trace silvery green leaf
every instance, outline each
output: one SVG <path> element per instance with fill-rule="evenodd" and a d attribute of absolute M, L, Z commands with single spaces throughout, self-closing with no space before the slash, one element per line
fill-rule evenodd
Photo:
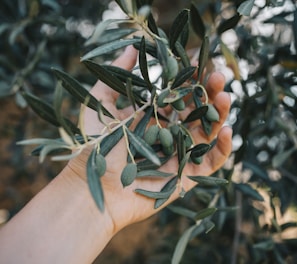
<path fill-rule="evenodd" d="M 246 16 L 249 16 L 251 12 L 254 5 L 255 0 L 247 0 L 243 2 L 242 2 L 238 8 L 237 10 L 239 14 Z"/>
<path fill-rule="evenodd" d="M 140 171 L 143 170 L 145 170 L 158 169 L 160 166 L 147 159 L 145 159 L 137 162 L 137 166 Z M 168 160 L 169 162 L 170 156 L 166 157 L 159 157 L 159 159 L 161 163 L 161 165 L 164 165 Z"/>
<path fill-rule="evenodd" d="M 137 178 L 148 177 L 160 177 L 164 178 L 168 177 L 173 176 L 173 173 L 168 173 L 156 170 L 142 170 L 137 173 Z"/>
<path fill-rule="evenodd" d="M 184 207 L 179 206 L 169 205 L 167 208 L 173 212 L 178 214 L 189 218 L 194 220 L 196 215 L 196 212 L 188 209 Z"/>
<path fill-rule="evenodd" d="M 209 47 L 210 43 L 209 42 L 209 38 L 208 36 L 204 36 L 201 47 L 199 55 L 198 70 L 197 80 L 200 80 L 201 77 L 204 69 L 207 63 L 209 56 Z"/>
<path fill-rule="evenodd" d="M 171 89 L 173 89 L 181 85 L 190 78 L 194 73 L 197 68 L 197 67 L 190 66 L 185 68 L 184 68 L 177 74 L 175 79 L 171 86 Z"/>
<path fill-rule="evenodd" d="M 165 103 L 172 103 L 184 97 L 193 91 L 192 87 L 180 87 L 170 91 L 169 95 L 167 95 L 165 99 L 162 101 Z"/>
<path fill-rule="evenodd" d="M 188 22 L 189 18 L 189 10 L 184 9 L 179 13 L 173 22 L 170 30 L 169 37 L 169 45 L 171 49 L 173 49 L 175 45 L 176 42 L 183 31 Z"/>
<path fill-rule="evenodd" d="M 106 156 L 112 149 L 121 139 L 123 136 L 123 128 L 121 127 L 119 127 L 109 135 L 105 137 L 104 138 L 100 143 L 100 153 L 102 156 Z M 132 118 L 131 120 L 126 123 L 127 128 L 128 127 L 132 124 L 133 120 Z"/>
<path fill-rule="evenodd" d="M 178 177 L 181 178 L 182 174 L 182 172 L 189 159 L 191 153 L 189 152 L 187 152 L 179 164 L 178 171 Z"/>
<path fill-rule="evenodd" d="M 93 149 L 88 159 L 87 164 L 87 182 L 93 198 L 100 211 L 103 212 L 104 210 L 104 196 L 103 189 L 101 183 L 100 177 L 98 175 L 97 171 L 96 158 L 96 154 L 97 150 Z"/>
<path fill-rule="evenodd" d="M 215 177 L 207 176 L 188 176 L 188 178 L 200 184 L 198 185 L 201 186 L 218 186 L 225 185 L 229 182 L 225 179 Z"/>
<path fill-rule="evenodd" d="M 149 145 L 141 138 L 132 132 L 128 129 L 126 129 L 130 144 L 131 144 L 136 148 L 138 152 L 151 161 L 155 164 L 159 166 L 161 165 L 160 159 L 150 145 Z"/>
<path fill-rule="evenodd" d="M 110 117 L 113 118 L 112 114 L 106 109 L 105 109 L 97 99 L 92 95 L 87 90 L 82 84 L 68 74 L 62 71 L 57 69 L 53 69 L 54 73 L 58 79 L 62 81 L 62 84 L 65 89 L 81 103 L 86 105 L 92 109 L 96 111 L 97 111 L 98 107 L 98 105 L 101 105 L 100 107 L 105 115 Z"/>
<path fill-rule="evenodd" d="M 54 161 L 68 161 L 78 156 L 80 153 L 81 152 L 77 151 L 70 154 L 62 155 L 57 155 L 52 157 L 51 160 Z"/>
<path fill-rule="evenodd" d="M 187 245 L 190 239 L 193 232 L 197 227 L 198 226 L 194 225 L 190 227 L 182 234 L 175 248 L 173 256 L 171 262 L 171 264 L 179 264 L 181 260 Z"/>
<path fill-rule="evenodd" d="M 58 143 L 54 144 L 44 145 L 41 150 L 39 156 L 39 162 L 42 163 L 48 154 L 52 152 L 52 151 L 59 150 L 69 150 L 69 146 L 67 145 L 63 142 L 64 143 L 56 144 Z"/>
<path fill-rule="evenodd" d="M 202 118 L 206 113 L 208 109 L 208 106 L 204 105 L 195 109 L 191 112 L 189 114 L 183 122 L 184 123 L 188 123 L 194 121 L 195 121 Z"/>
<path fill-rule="evenodd" d="M 86 54 L 81 58 L 81 61 L 84 61 L 92 59 L 101 55 L 110 53 L 121 48 L 128 47 L 126 46 L 132 45 L 138 42 L 139 42 L 139 40 L 135 38 L 133 39 L 124 39 L 118 40 L 108 43 L 102 45 L 92 50 Z"/>
<path fill-rule="evenodd" d="M 115 90 L 117 92 L 126 96 L 127 96 L 126 92 L 126 88 L 122 81 L 120 81 L 117 77 L 102 66 L 92 61 L 88 60 L 84 61 L 84 63 L 89 70 L 100 80 L 111 88 Z"/>
<path fill-rule="evenodd" d="M 196 221 L 199 220 L 203 219 L 214 214 L 217 210 L 217 208 L 208 207 L 210 208 L 206 208 L 201 210 L 197 213 L 196 212 L 195 219 Z"/>
<path fill-rule="evenodd" d="M 148 72 L 148 65 L 146 55 L 146 44 L 144 36 L 141 40 L 140 44 L 139 53 L 139 65 L 141 72 L 142 75 L 151 93 L 154 89 L 153 86 L 151 83 Z"/>
<path fill-rule="evenodd" d="M 179 41 L 176 41 L 175 46 L 175 51 L 178 55 L 179 56 L 184 67 L 189 67 L 191 66 L 191 62 L 190 62 L 189 58 L 185 49 Z"/>
<path fill-rule="evenodd" d="M 30 107 L 32 108 L 32 110 L 42 118 L 53 125 L 58 127 L 61 126 L 61 125 L 57 119 L 55 112 L 52 106 L 51 106 L 37 97 L 29 93 L 23 92 L 22 94 L 25 99 Z M 65 118 L 65 121 L 74 133 L 80 133 L 79 129 L 69 120 Z"/>
<path fill-rule="evenodd" d="M 193 3 L 192 5 L 191 3 L 190 12 L 191 23 L 195 33 L 202 39 L 203 39 L 206 33 L 206 30 L 205 25 L 202 19 L 198 10 Z"/>
<path fill-rule="evenodd" d="M 254 188 L 247 184 L 235 184 L 235 188 L 243 193 L 244 195 L 248 196 L 253 199 L 259 201 L 264 201 L 264 199 L 262 195 L 256 190 Z"/>
<path fill-rule="evenodd" d="M 156 199 L 168 199 L 174 191 L 176 189 L 172 189 L 168 191 L 163 191 L 165 190 L 158 192 L 150 191 L 142 189 L 135 189 L 134 191 L 139 194 L 149 198 Z"/>
<path fill-rule="evenodd" d="M 161 192 L 165 192 L 170 191 L 173 193 L 175 190 L 177 185 L 178 179 L 178 178 L 179 177 L 175 176 L 165 184 L 161 190 Z M 161 206 L 167 201 L 169 197 L 168 198 L 164 198 L 156 199 L 154 206 L 155 209 L 159 208 Z"/>

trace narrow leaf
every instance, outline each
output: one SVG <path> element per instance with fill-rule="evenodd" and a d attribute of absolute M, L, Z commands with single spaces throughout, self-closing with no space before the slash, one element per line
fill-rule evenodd
<path fill-rule="evenodd" d="M 146 177 L 160 177 L 164 178 L 168 177 L 173 176 L 173 173 L 168 173 L 156 170 L 142 170 L 137 173 L 137 177 L 139 178 Z"/>
<path fill-rule="evenodd" d="M 235 188 L 242 192 L 244 194 L 250 197 L 255 200 L 260 201 L 264 201 L 264 199 L 260 193 L 249 185 L 247 184 L 235 184 Z"/>
<path fill-rule="evenodd" d="M 211 145 L 209 144 L 203 143 L 199 143 L 201 144 L 198 144 L 188 150 L 187 151 L 191 153 L 191 156 L 196 157 L 200 157 L 204 155 L 204 154 L 208 152 L 211 147 Z"/>
<path fill-rule="evenodd" d="M 182 234 L 182 235 L 179 240 L 174 251 L 174 253 L 172 259 L 171 264 L 179 264 L 181 260 L 187 245 L 190 239 L 193 232 L 196 228 L 198 226 L 194 225 L 190 227 Z"/>
<path fill-rule="evenodd" d="M 206 35 L 203 39 L 200 51 L 199 57 L 198 68 L 198 73 L 197 78 L 199 81 L 201 77 L 204 69 L 207 63 L 209 55 L 209 37 L 207 36 Z"/>
<path fill-rule="evenodd" d="M 193 28 L 196 34 L 202 39 L 203 39 L 206 33 L 206 29 L 202 19 L 199 12 L 197 8 L 192 4 L 190 8 L 190 12 L 191 22 Z"/>
<path fill-rule="evenodd" d="M 182 172 L 189 159 L 190 155 L 190 152 L 188 152 L 183 158 L 179 164 L 178 171 L 178 177 L 181 178 L 182 174 Z"/>
<path fill-rule="evenodd" d="M 173 89 L 181 85 L 190 78 L 191 78 L 197 68 L 197 67 L 190 66 L 190 67 L 183 68 L 177 75 L 173 83 L 172 84 L 171 89 Z"/>
<path fill-rule="evenodd" d="M 140 41 L 137 39 L 120 39 L 122 40 L 118 40 L 108 43 L 107 43 L 92 50 L 86 54 L 81 58 L 81 61 L 83 61 L 91 59 L 99 56 L 105 54 L 110 53 L 114 51 L 127 46 L 132 45 Z"/>
<path fill-rule="evenodd" d="M 220 35 L 226 31 L 230 29 L 235 28 L 235 27 L 238 23 L 240 20 L 241 16 L 239 14 L 235 14 L 235 15 L 228 19 L 221 22 L 219 26 L 217 27 L 217 31 L 218 35 Z"/>
<path fill-rule="evenodd" d="M 96 154 L 97 150 L 93 149 L 88 159 L 87 164 L 87 182 L 93 198 L 100 211 L 103 212 L 104 210 L 104 195 L 100 179 L 98 176 L 97 172 L 96 159 Z"/>
<path fill-rule="evenodd" d="M 166 96 L 163 101 L 165 103 L 172 103 L 184 97 L 193 91 L 192 87 L 180 87 L 170 91 L 169 95 Z"/>
<path fill-rule="evenodd" d="M 172 194 L 175 190 L 177 185 L 178 179 L 179 178 L 175 176 L 165 184 L 161 190 L 161 192 L 166 192 L 171 190 L 172 192 Z M 154 206 L 155 210 L 156 209 L 163 205 L 169 198 L 168 196 L 168 198 L 164 198 L 156 199 Z"/>
<path fill-rule="evenodd" d="M 189 10 L 184 9 L 184 10 L 181 11 L 175 19 L 172 24 L 169 35 L 169 45 L 171 49 L 174 49 L 175 45 L 176 42 L 183 31 L 188 22 L 189 18 Z"/>
<path fill-rule="evenodd" d="M 188 178 L 195 182 L 199 183 L 199 186 L 209 186 L 207 187 L 218 186 L 225 185 L 229 182 L 225 179 L 219 178 L 207 176 L 188 176 Z"/>
<path fill-rule="evenodd" d="M 160 166 L 147 159 L 145 159 L 137 162 L 137 166 L 140 171 L 143 170 L 154 170 L 159 168 Z M 171 157 L 169 156 L 167 157 L 158 157 L 161 163 L 161 165 L 163 165 L 167 162 L 168 162 Z"/>
<path fill-rule="evenodd" d="M 214 214 L 217 210 L 217 208 L 206 208 L 201 210 L 196 214 L 195 219 L 196 221 L 199 220 L 203 219 Z"/>
<path fill-rule="evenodd" d="M 169 205 L 167 208 L 173 212 L 180 215 L 187 217 L 194 220 L 196 215 L 196 212 L 180 206 Z"/>
<path fill-rule="evenodd" d="M 191 112 L 190 113 L 183 122 L 184 123 L 188 123 L 194 121 L 195 121 L 202 118 L 206 113 L 208 109 L 208 106 L 205 105 L 195 109 Z"/>
<path fill-rule="evenodd" d="M 140 153 L 145 157 L 150 160 L 155 164 L 159 166 L 161 165 L 160 159 L 159 158 L 150 145 L 149 145 L 141 138 L 133 133 L 128 129 L 126 129 L 129 140 L 129 141 L 138 151 Z"/>
<path fill-rule="evenodd" d="M 172 189 L 168 191 L 162 191 L 158 192 L 150 191 L 142 189 L 135 189 L 134 191 L 139 194 L 145 196 L 149 198 L 156 199 L 168 199 L 170 196 L 174 191 L 174 189 Z"/>
<path fill-rule="evenodd" d="M 126 96 L 127 96 L 126 92 L 126 88 L 124 84 L 113 74 L 107 70 L 107 69 L 100 65 L 92 61 L 86 60 L 88 61 L 84 61 L 84 63 L 89 70 L 100 80 L 111 88 L 115 90 L 117 92 Z"/>
<path fill-rule="evenodd" d="M 190 62 L 189 58 L 185 49 L 179 41 L 178 40 L 175 44 L 175 50 L 178 55 L 179 56 L 184 67 L 189 67 L 191 66 L 191 62 Z"/>
<path fill-rule="evenodd" d="M 68 74 L 60 70 L 56 69 L 52 69 L 57 78 L 62 81 L 62 84 L 65 89 L 80 102 L 80 103 L 85 104 L 92 109 L 96 111 L 97 111 L 98 107 L 99 104 L 100 106 L 104 114 L 112 118 L 113 118 L 112 114 L 106 109 L 102 106 L 100 102 L 93 96 L 89 93 L 89 91 L 79 82 Z"/>

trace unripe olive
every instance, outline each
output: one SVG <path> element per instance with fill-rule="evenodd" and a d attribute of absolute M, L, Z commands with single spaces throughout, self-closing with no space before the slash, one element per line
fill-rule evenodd
<path fill-rule="evenodd" d="M 179 69 L 177 60 L 173 57 L 171 56 L 167 58 L 169 59 L 167 61 L 168 75 L 168 79 L 171 80 L 175 78 L 177 74 Z"/>
<path fill-rule="evenodd" d="M 172 134 L 175 138 L 177 137 L 180 130 L 180 127 L 176 124 L 175 124 L 171 126 L 170 129 L 170 130 Z"/>
<path fill-rule="evenodd" d="M 162 152 L 167 156 L 169 156 L 173 154 L 174 150 L 174 145 L 173 144 L 168 147 L 162 146 Z"/>
<path fill-rule="evenodd" d="M 171 103 L 172 107 L 178 111 L 181 111 L 185 109 L 185 103 L 182 98 L 179 99 Z"/>
<path fill-rule="evenodd" d="M 207 104 L 208 108 L 208 109 L 205 116 L 208 121 L 215 122 L 219 121 L 219 114 L 215 107 L 211 104 Z"/>
<path fill-rule="evenodd" d="M 150 145 L 152 145 L 157 141 L 158 137 L 158 136 L 160 129 L 157 125 L 153 125 L 149 127 L 145 133 L 144 138 L 145 142 L 149 144 Z"/>
<path fill-rule="evenodd" d="M 171 146 L 173 146 L 173 137 L 169 129 L 165 128 L 161 128 L 163 129 L 160 129 L 159 134 L 159 138 L 160 142 L 163 147 L 167 148 Z"/>
<path fill-rule="evenodd" d="M 163 102 L 165 98 L 169 95 L 170 91 L 171 90 L 166 89 L 168 90 L 164 90 L 158 95 L 157 100 L 157 105 L 162 108 L 163 107 L 167 106 L 168 104 L 169 103 L 165 103 Z"/>
<path fill-rule="evenodd" d="M 190 156 L 191 160 L 193 163 L 198 165 L 202 163 L 203 159 L 203 156 L 198 157 Z"/>
<path fill-rule="evenodd" d="M 133 182 L 136 177 L 137 173 L 137 165 L 133 163 L 128 163 L 124 168 L 121 174 L 121 180 L 123 187 L 125 187 L 129 185 Z"/>
<path fill-rule="evenodd" d="M 121 94 L 120 94 L 117 99 L 116 102 L 116 108 L 120 110 L 125 108 L 131 105 L 131 103 L 127 97 Z"/>
<path fill-rule="evenodd" d="M 98 177 L 100 177 L 104 175 L 106 171 L 106 161 L 103 155 L 99 154 L 97 156 L 96 154 L 96 159 L 95 163 L 96 162 Z"/>

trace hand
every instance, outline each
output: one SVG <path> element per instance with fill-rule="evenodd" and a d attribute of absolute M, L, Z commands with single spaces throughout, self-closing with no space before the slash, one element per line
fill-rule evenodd
<path fill-rule="evenodd" d="M 139 188 L 154 191 L 159 191 L 169 179 L 136 179 L 130 186 L 123 188 L 120 180 L 120 176 L 123 168 L 126 164 L 127 157 L 127 153 L 125 141 L 121 140 L 106 157 L 107 165 L 107 170 L 105 174 L 101 179 L 104 191 L 105 211 L 113 224 L 113 235 L 127 225 L 140 221 L 152 215 L 158 211 L 154 209 L 154 200 L 137 194 L 133 190 Z M 228 94 L 223 92 L 224 84 L 224 78 L 222 74 L 218 73 L 213 73 L 210 77 L 206 87 L 209 98 L 209 102 L 214 104 L 220 115 L 220 121 L 214 123 L 211 135 L 207 136 L 204 132 L 200 124 L 191 128 L 192 135 L 196 143 L 209 143 L 217 136 L 217 143 L 205 156 L 202 164 L 198 166 L 190 163 L 186 165 L 183 175 L 200 175 L 207 176 L 213 173 L 223 165 L 231 152 L 231 142 L 232 130 L 228 127 L 222 127 L 229 112 L 230 104 L 230 99 Z M 118 95 L 115 91 L 99 81 L 94 87 L 91 92 L 117 119 L 122 120 L 129 116 L 134 111 L 130 108 L 118 111 L 115 106 L 116 99 Z M 85 130 L 87 134 L 100 134 L 103 126 L 98 120 L 97 113 L 89 108 L 84 109 Z M 130 71 L 134 67 L 137 57 L 137 52 L 134 48 L 130 47 L 112 64 Z M 86 163 L 90 152 L 86 151 L 68 163 L 68 167 L 84 180 L 86 180 Z M 178 162 L 176 157 L 174 157 L 159 169 L 168 172 L 177 172 L 178 166 Z M 195 183 L 186 177 L 182 177 L 182 183 L 185 190 L 187 191 L 194 187 Z M 180 190 L 177 189 L 164 206 L 171 202 L 178 197 Z"/>

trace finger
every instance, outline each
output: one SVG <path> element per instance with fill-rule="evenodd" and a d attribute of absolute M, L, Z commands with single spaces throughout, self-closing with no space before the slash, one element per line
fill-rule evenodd
<path fill-rule="evenodd" d="M 225 82 L 225 78 L 223 74 L 219 72 L 215 72 L 211 74 L 207 82 L 206 88 L 210 101 L 213 101 L 217 94 L 222 91 L 224 90 Z"/>

